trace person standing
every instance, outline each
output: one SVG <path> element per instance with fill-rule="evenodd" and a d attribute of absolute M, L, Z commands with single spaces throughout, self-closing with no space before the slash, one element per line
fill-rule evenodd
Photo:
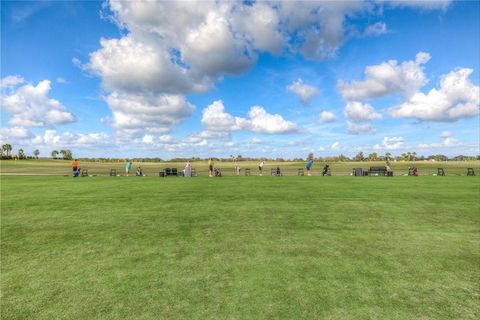
<path fill-rule="evenodd" d="M 258 167 L 260 177 L 261 176 L 263 175 L 263 169 L 265 162 L 263 159 L 259 164 Z"/>
<path fill-rule="evenodd" d="M 72 161 L 72 166 L 73 172 L 76 172 L 78 169 L 78 159 L 74 159 L 73 163 Z"/>
<path fill-rule="evenodd" d="M 213 175 L 213 167 L 214 163 L 211 157 L 208 162 L 209 172 L 209 177 L 212 177 Z"/>
<path fill-rule="evenodd" d="M 125 166 L 125 170 L 126 176 L 129 176 L 130 172 L 131 169 L 133 165 L 131 161 L 127 160 L 127 162 Z"/>
<path fill-rule="evenodd" d="M 184 171 L 183 169 L 184 173 L 184 177 L 191 177 L 192 173 L 191 164 L 189 160 L 187 160 L 187 162 L 185 164 Z"/>
<path fill-rule="evenodd" d="M 311 176 L 311 168 L 313 164 L 313 159 L 309 161 L 308 161 L 306 165 L 307 173 L 308 176 Z"/>
<path fill-rule="evenodd" d="M 236 175 L 239 176 L 240 176 L 240 165 L 239 167 L 237 159 L 235 156 L 233 159 L 235 170 Z"/>

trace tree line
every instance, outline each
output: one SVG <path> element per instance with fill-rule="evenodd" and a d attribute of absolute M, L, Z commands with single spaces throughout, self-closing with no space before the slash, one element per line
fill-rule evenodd
<path fill-rule="evenodd" d="M 426 160 L 445 161 L 465 161 L 480 160 L 480 155 L 474 156 L 469 156 L 461 155 L 450 157 L 441 154 L 425 156 L 419 155 L 415 152 L 405 152 L 399 155 L 395 156 L 390 152 L 383 154 L 379 154 L 375 151 L 366 155 L 361 150 L 353 158 L 342 154 L 335 156 L 315 157 L 313 153 L 309 153 L 306 158 L 281 158 L 245 157 L 241 155 L 231 155 L 227 158 L 214 157 L 210 158 L 192 157 L 188 158 L 178 157 L 167 160 L 157 157 L 141 157 L 129 158 L 129 160 L 136 162 L 173 162 L 198 161 L 207 161 L 210 159 L 217 162 L 229 162 L 235 159 L 237 161 L 259 161 L 263 160 L 281 162 L 299 162 L 312 160 L 322 162 L 370 161 L 422 161 Z M 7 143 L 1 146 L 1 159 L 5 160 L 12 159 L 39 159 L 40 151 L 37 149 L 33 151 L 32 155 L 26 155 L 24 149 L 19 148 L 16 154 L 12 154 L 13 146 Z M 53 159 L 72 160 L 73 156 L 72 151 L 68 149 L 52 150 L 49 156 Z M 108 162 L 124 162 L 125 158 L 117 158 L 97 157 L 95 158 L 80 158 L 81 161 Z"/>

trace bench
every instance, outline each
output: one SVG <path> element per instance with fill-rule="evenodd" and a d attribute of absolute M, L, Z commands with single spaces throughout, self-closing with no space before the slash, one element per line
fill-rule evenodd
<path fill-rule="evenodd" d="M 385 167 L 370 167 L 369 171 L 368 171 L 370 176 L 375 175 L 386 176 L 386 171 Z"/>
<path fill-rule="evenodd" d="M 301 167 L 300 169 L 298 169 L 297 175 L 300 176 L 304 176 L 304 171 Z"/>
<path fill-rule="evenodd" d="M 251 174 L 250 170 L 251 169 L 247 168 L 245 170 L 245 176 L 250 176 Z"/>
<path fill-rule="evenodd" d="M 111 169 L 110 172 L 110 176 L 117 176 L 117 174 L 116 169 Z"/>
<path fill-rule="evenodd" d="M 88 175 L 88 169 L 82 169 L 81 174 L 82 177 L 87 177 Z"/>
<path fill-rule="evenodd" d="M 271 171 L 271 176 L 282 176 L 281 170 L 278 167 L 278 171 L 276 168 L 272 168 Z"/>
<path fill-rule="evenodd" d="M 468 168 L 467 171 L 467 176 L 475 176 L 475 173 L 473 168 Z"/>
<path fill-rule="evenodd" d="M 437 168 L 437 176 L 445 176 L 445 172 L 443 168 Z"/>

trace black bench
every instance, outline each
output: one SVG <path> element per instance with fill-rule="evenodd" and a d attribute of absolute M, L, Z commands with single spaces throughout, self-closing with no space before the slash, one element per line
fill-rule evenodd
<path fill-rule="evenodd" d="M 385 167 L 370 167 L 369 172 L 368 170 L 368 175 L 373 176 L 371 175 L 380 176 L 388 176 L 392 175 L 388 173 Z M 393 172 L 392 173 L 393 175 Z"/>
<path fill-rule="evenodd" d="M 111 169 L 110 172 L 110 176 L 117 176 L 117 174 L 116 169 Z"/>
<path fill-rule="evenodd" d="M 304 171 L 301 167 L 300 169 L 298 169 L 297 175 L 300 176 L 304 176 Z"/>
<path fill-rule="evenodd" d="M 473 168 L 468 168 L 467 171 L 467 176 L 475 176 L 475 173 Z"/>

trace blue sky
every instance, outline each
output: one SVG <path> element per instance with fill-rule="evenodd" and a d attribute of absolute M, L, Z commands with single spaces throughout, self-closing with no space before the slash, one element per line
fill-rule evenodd
<path fill-rule="evenodd" d="M 360 151 L 399 154 L 413 150 L 418 154 L 479 155 L 480 113 L 480 1 L 350 1 L 341 4 L 332 2 L 200 2 L 111 2 L 55 2 L 1 1 L 1 32 L 2 124 L 0 141 L 31 152 L 38 148 L 44 156 L 54 149 L 71 149 L 76 156 L 99 156 L 120 157 L 147 156 L 172 157 L 241 155 L 291 158 L 304 157 L 311 151 L 318 156 L 345 154 L 351 156 Z"/>

